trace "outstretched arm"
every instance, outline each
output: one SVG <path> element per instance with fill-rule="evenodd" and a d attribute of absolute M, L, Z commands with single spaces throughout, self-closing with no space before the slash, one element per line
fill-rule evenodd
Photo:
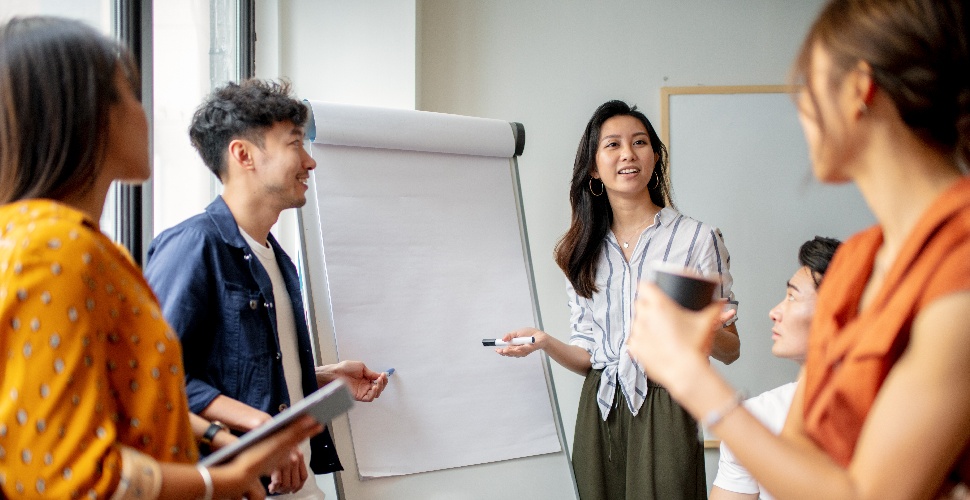
<path fill-rule="evenodd" d="M 851 463 L 844 469 L 806 439 L 791 439 L 775 436 L 742 407 L 730 406 L 735 393 L 708 363 L 700 348 L 717 317 L 719 307 L 715 305 L 696 315 L 678 307 L 653 284 L 642 284 L 637 303 L 637 317 L 651 316 L 649 328 L 636 319 L 629 343 L 630 350 L 650 377 L 667 387 L 673 396 L 698 420 L 726 409 L 724 418 L 711 427 L 727 444 L 739 459 L 767 490 L 779 498 L 887 499 L 902 498 L 932 498 L 970 438 L 970 394 L 965 389 L 970 383 L 970 318 L 964 313 L 970 306 L 970 292 L 961 292 L 941 298 L 924 308 L 913 323 L 910 346 L 889 373 L 866 420 Z M 800 386 L 786 428 L 801 428 L 802 413 L 797 402 L 805 390 Z"/>
<path fill-rule="evenodd" d="M 376 372 L 370 369 L 362 361 L 347 360 L 334 364 L 315 367 L 315 373 L 318 386 L 321 387 L 339 378 L 345 379 L 357 401 L 370 402 L 379 397 L 388 382 L 388 374 Z"/>
<path fill-rule="evenodd" d="M 533 328 L 523 328 L 506 334 L 502 340 L 509 341 L 513 338 L 533 336 L 537 339 L 534 344 L 511 346 L 495 349 L 500 355 L 512 357 L 523 357 L 539 349 L 543 350 L 555 361 L 571 371 L 584 376 L 588 373 L 591 367 L 590 354 L 581 347 L 567 344 L 555 338 L 540 330 Z"/>

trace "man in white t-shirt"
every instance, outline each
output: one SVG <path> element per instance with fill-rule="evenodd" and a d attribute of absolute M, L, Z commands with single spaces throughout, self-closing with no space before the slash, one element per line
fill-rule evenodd
<path fill-rule="evenodd" d="M 270 232 L 283 211 L 306 204 L 307 179 L 316 164 L 303 147 L 304 125 L 309 115 L 306 106 L 289 95 L 289 85 L 250 79 L 240 84 L 230 83 L 214 92 L 196 112 L 188 134 L 206 165 L 224 185 L 224 192 L 201 213 L 159 234 L 149 248 L 145 275 L 162 304 L 163 314 L 182 340 L 187 395 L 191 411 L 214 422 L 206 436 L 213 437 L 223 425 L 238 434 L 253 429 L 325 384 L 339 377 L 347 381 L 357 401 L 373 401 L 387 385 L 387 374 L 372 371 L 359 361 L 344 361 L 334 365 L 315 367 L 297 269 Z M 266 480 L 268 494 L 287 494 L 286 498 L 323 498 L 312 475 L 342 470 L 329 431 L 303 443 L 290 459 Z"/>
<path fill-rule="evenodd" d="M 804 363 L 808 347 L 809 330 L 814 313 L 818 287 L 840 241 L 816 236 L 813 240 L 807 241 L 800 247 L 798 259 L 801 266 L 787 283 L 785 298 L 768 313 L 774 324 L 772 331 L 773 346 L 772 352 L 775 356 L 797 362 L 800 366 Z M 729 448 L 721 443 L 717 476 L 709 500 L 772 499 L 737 460 Z M 781 432 L 798 383 L 791 382 L 751 398 L 744 403 L 746 408 L 776 434 Z"/>

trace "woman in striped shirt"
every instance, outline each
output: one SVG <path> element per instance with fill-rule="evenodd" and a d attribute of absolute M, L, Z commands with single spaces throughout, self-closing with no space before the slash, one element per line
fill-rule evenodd
<path fill-rule="evenodd" d="M 632 320 L 632 307 L 637 284 L 652 263 L 663 262 L 683 266 L 719 281 L 716 297 L 727 301 L 730 308 L 736 309 L 729 266 L 729 256 L 718 229 L 681 214 L 673 207 L 667 162 L 667 152 L 646 116 L 621 101 L 608 101 L 595 111 L 578 146 L 571 185 L 572 223 L 555 250 L 556 261 L 566 275 L 572 330 L 568 343 L 530 327 L 506 334 L 505 340 L 521 336 L 535 336 L 535 344 L 498 348 L 499 354 L 521 358 L 540 348 L 564 367 L 586 377 L 579 404 L 572 460 L 581 499 L 686 499 L 707 498 L 703 451 L 694 419 L 671 398 L 665 388 L 648 379 L 627 353 L 626 342 Z M 740 341 L 733 322 L 717 329 L 711 355 L 726 364 L 739 357 Z"/>

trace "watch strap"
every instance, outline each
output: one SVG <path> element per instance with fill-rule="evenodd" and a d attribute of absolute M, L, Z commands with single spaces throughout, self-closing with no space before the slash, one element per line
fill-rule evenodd
<path fill-rule="evenodd" d="M 202 444 L 210 447 L 215 436 L 220 430 L 224 430 L 228 432 L 228 427 L 224 424 L 218 421 L 212 421 L 209 426 L 203 435 L 201 439 Z"/>

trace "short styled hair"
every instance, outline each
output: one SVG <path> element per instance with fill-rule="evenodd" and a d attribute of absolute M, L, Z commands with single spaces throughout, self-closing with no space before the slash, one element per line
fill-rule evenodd
<path fill-rule="evenodd" d="M 820 285 L 827 269 L 833 256 L 841 242 L 836 239 L 818 236 L 817 236 L 801 245 L 798 255 L 798 259 L 801 266 L 808 268 L 812 276 L 816 288 Z"/>
<path fill-rule="evenodd" d="M 232 82 L 214 91 L 196 111 L 189 129 L 191 143 L 199 153 L 206 166 L 223 182 L 227 167 L 226 157 L 229 143 L 237 139 L 249 140 L 261 148 L 264 144 L 264 132 L 277 123 L 288 121 L 299 127 L 307 122 L 308 111 L 305 105 L 290 95 L 290 86 L 288 82 L 277 82 L 254 79 L 248 79 L 239 84 Z"/>

